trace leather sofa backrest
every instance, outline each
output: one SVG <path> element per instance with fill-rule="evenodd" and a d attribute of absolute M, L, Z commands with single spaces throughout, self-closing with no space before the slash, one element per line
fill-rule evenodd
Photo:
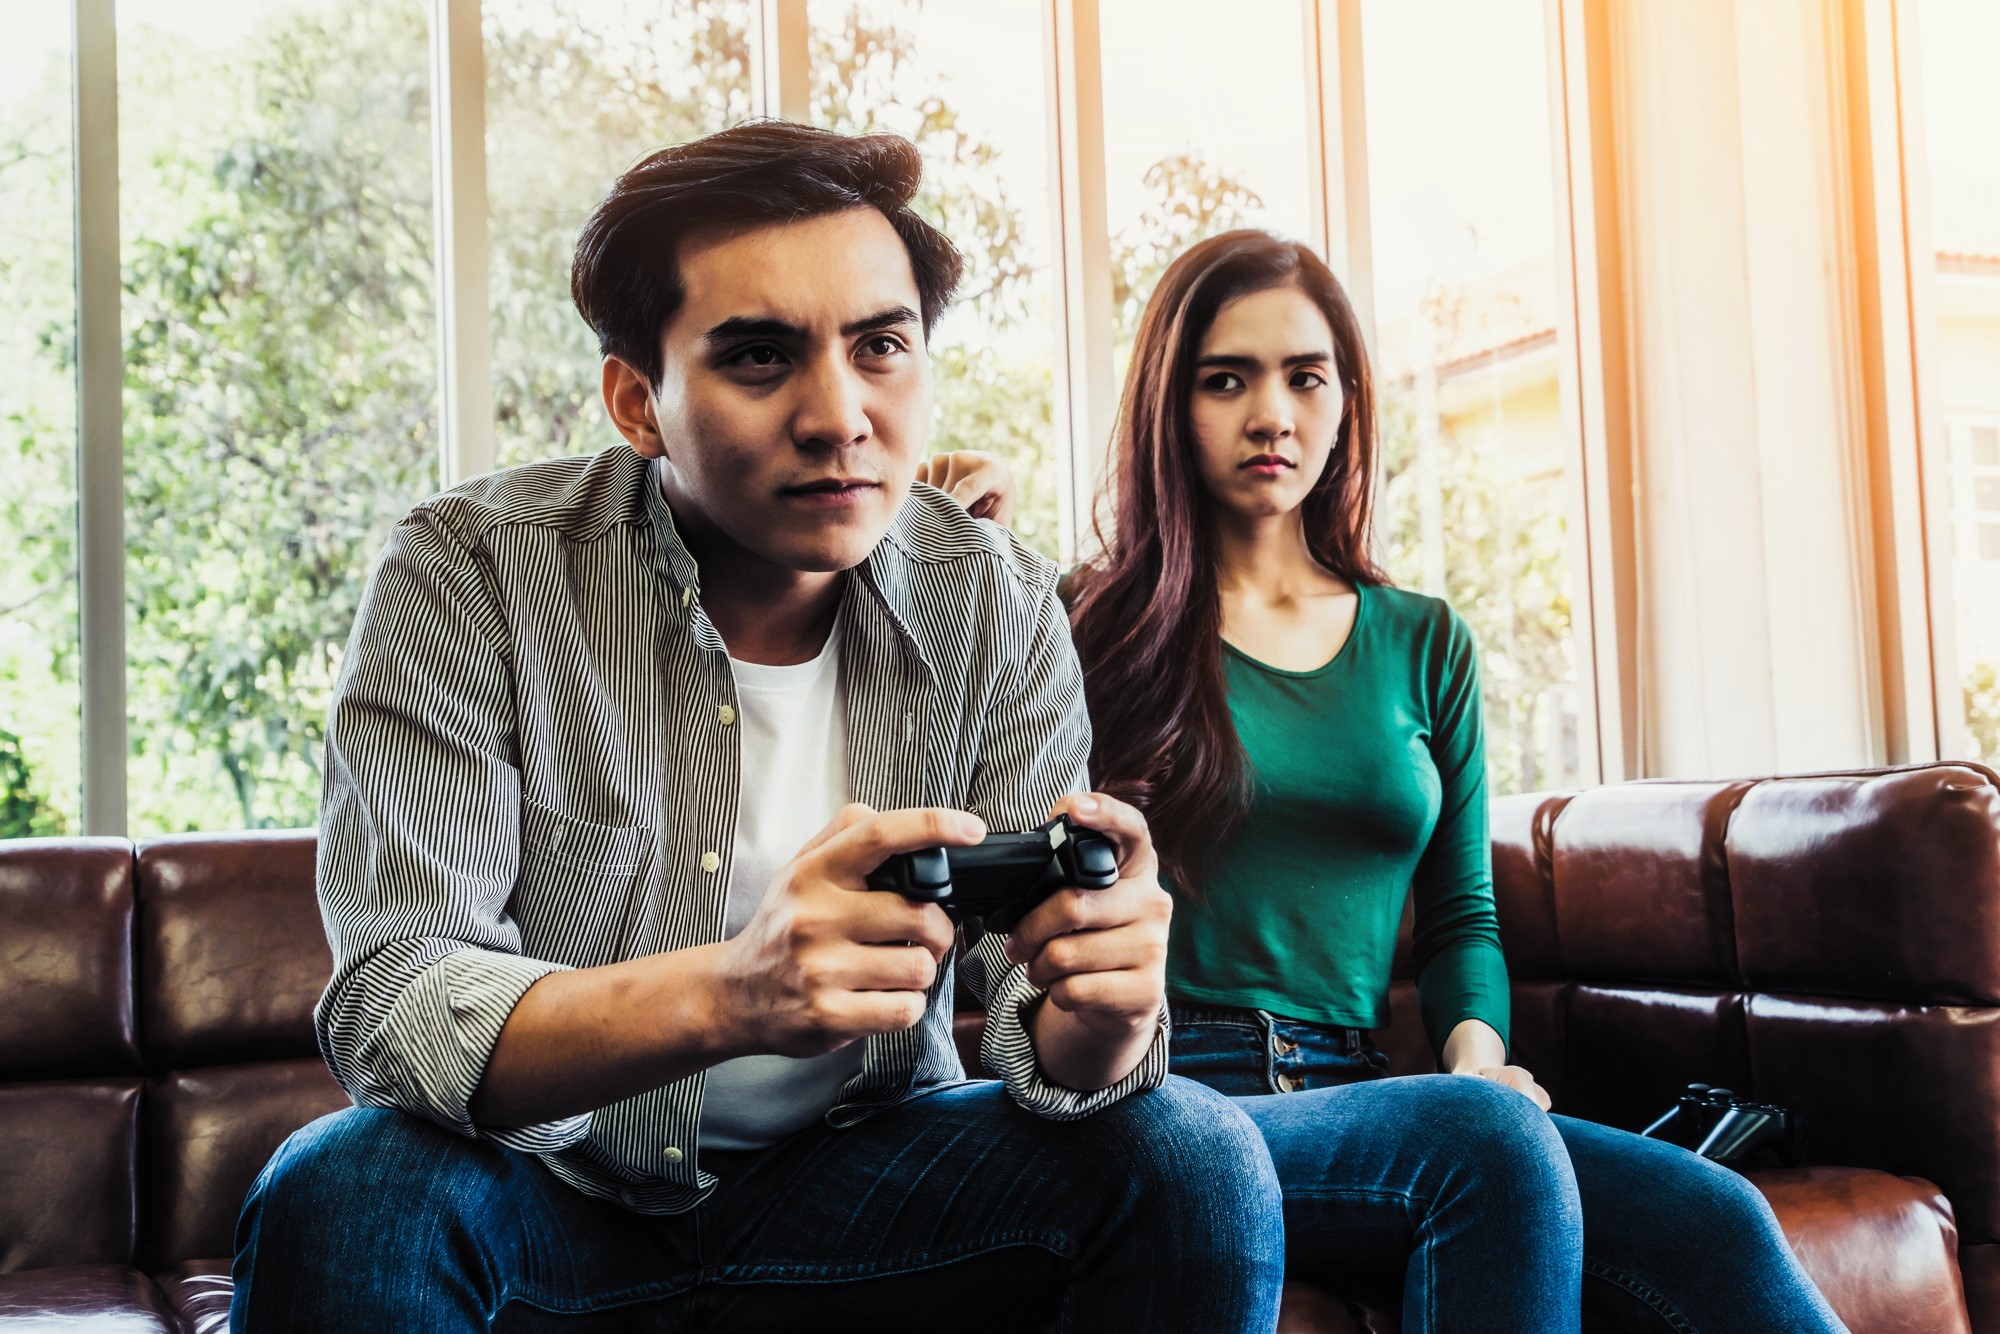
<path fill-rule="evenodd" d="M 1514 985 L 1514 1057 L 1536 1071 L 1563 1111 L 1636 1130 L 1665 1109 L 1683 1085 L 1696 1079 L 1791 1107 L 1807 1115 L 1816 1159 L 1930 1178 L 1952 1199 L 1965 1242 L 2000 1240 L 2000 778 L 1976 764 L 1945 764 L 1751 781 L 1626 783 L 1569 796 L 1502 798 L 1492 806 L 1496 904 Z M 1395 1022 L 1382 1042 L 1398 1072 L 1429 1068 L 1404 954 L 1399 956 Z"/>

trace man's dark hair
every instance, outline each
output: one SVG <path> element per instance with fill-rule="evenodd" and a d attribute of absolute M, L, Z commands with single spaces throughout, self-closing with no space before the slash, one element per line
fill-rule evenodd
<path fill-rule="evenodd" d="M 960 282 L 962 259 L 952 242 L 909 208 L 922 179 L 921 158 L 911 142 L 890 134 L 851 136 L 783 121 L 751 122 L 652 153 L 624 172 L 581 230 L 570 275 L 574 304 L 599 339 L 600 351 L 629 363 L 657 387 L 661 374 L 660 332 L 684 298 L 677 262 L 678 243 L 690 233 L 720 227 L 796 221 L 866 206 L 882 212 L 905 244 L 920 296 L 922 321 L 927 335 Z"/>

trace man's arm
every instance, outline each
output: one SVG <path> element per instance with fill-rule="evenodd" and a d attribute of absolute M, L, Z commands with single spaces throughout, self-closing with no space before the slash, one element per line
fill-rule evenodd
<path fill-rule="evenodd" d="M 1099 796 L 1099 809 L 1076 812 L 1081 821 L 1114 836 L 1121 846 L 1121 882 L 1109 891 L 1060 891 L 1021 921 L 1014 934 L 1028 949 L 988 936 L 966 960 L 966 981 L 989 1009 L 981 1057 L 1025 1107 L 1051 1118 L 1075 1118 L 1164 1079 L 1166 1070 L 1164 964 L 1170 903 L 1158 884 L 1142 819 L 1128 807 Z M 969 805 L 996 828 L 1027 828 L 1074 804 L 1086 788 L 1090 727 L 1084 705 L 1081 674 L 1052 573 L 1024 558 L 1030 566 L 1031 632 L 1013 675 L 989 706 L 982 751 L 970 786 Z"/>
<path fill-rule="evenodd" d="M 513 731 L 513 684 L 500 612 L 477 561 L 439 522 L 421 512 L 399 527 L 364 597 L 330 720 L 317 882 L 336 972 L 314 1016 L 322 1053 L 357 1103 L 401 1108 L 462 1133 L 545 1153 L 587 1136 L 591 1111 L 734 1056 L 762 1050 L 807 1054 L 915 1023 L 952 933 L 940 909 L 864 892 L 866 873 L 892 852 L 978 841 L 984 826 L 957 811 L 874 812 L 850 807 L 782 872 L 756 919 L 730 942 L 581 970 L 527 958 L 508 908 L 519 867 L 522 805 Z"/>
<path fill-rule="evenodd" d="M 526 992 L 505 1025 L 474 1100 L 475 1119 L 482 1125 L 533 1123 L 609 1105 L 735 1057 L 754 1054 L 819 1055 L 879 1033 L 906 1030 L 922 1020 L 928 991 L 953 943 L 953 928 L 941 908 L 866 888 L 866 876 L 892 854 L 939 846 L 968 846 L 984 837 L 985 825 L 965 813 L 931 808 L 877 813 L 859 804 L 848 806 L 779 872 L 749 923 L 729 940 L 605 966 L 549 975 Z"/>

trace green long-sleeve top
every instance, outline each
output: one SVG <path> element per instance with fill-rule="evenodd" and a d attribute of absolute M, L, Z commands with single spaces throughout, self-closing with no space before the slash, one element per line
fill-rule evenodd
<path fill-rule="evenodd" d="M 1249 764 L 1250 798 L 1246 816 L 1209 864 L 1198 894 L 1177 893 L 1169 965 L 1169 991 L 1182 1001 L 1252 1008 L 1327 1025 L 1374 1029 L 1386 1024 L 1392 955 L 1406 896 L 1414 895 L 1414 963 L 1422 1021 L 1436 1049 L 1459 1021 L 1476 1017 L 1509 1036 L 1509 995 L 1493 900 L 1480 688 L 1474 642 L 1464 622 L 1440 599 L 1382 586 L 1362 586 L 1351 636 L 1330 663 L 1310 671 L 1286 671 L 1259 662 L 1224 643 L 1224 672 L 1229 709 Z"/>

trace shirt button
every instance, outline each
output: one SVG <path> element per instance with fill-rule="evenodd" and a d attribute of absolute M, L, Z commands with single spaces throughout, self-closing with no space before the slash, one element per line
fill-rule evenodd
<path fill-rule="evenodd" d="M 707 873 L 713 873 L 718 870 L 720 862 L 719 855 L 713 851 L 708 851 L 703 853 L 700 859 L 700 865 L 702 870 Z"/>
<path fill-rule="evenodd" d="M 639 1198 L 636 1192 L 629 1190 L 620 1190 L 619 1195 L 620 1201 L 629 1208 L 637 1208 Z"/>
<path fill-rule="evenodd" d="M 668 1146 L 663 1150 L 663 1156 L 668 1163 L 678 1163 L 682 1161 L 684 1156 L 682 1151 L 678 1147 Z"/>
<path fill-rule="evenodd" d="M 736 710 L 730 704 L 722 704 L 718 710 L 718 720 L 724 726 L 728 726 L 734 723 L 736 719 Z"/>

